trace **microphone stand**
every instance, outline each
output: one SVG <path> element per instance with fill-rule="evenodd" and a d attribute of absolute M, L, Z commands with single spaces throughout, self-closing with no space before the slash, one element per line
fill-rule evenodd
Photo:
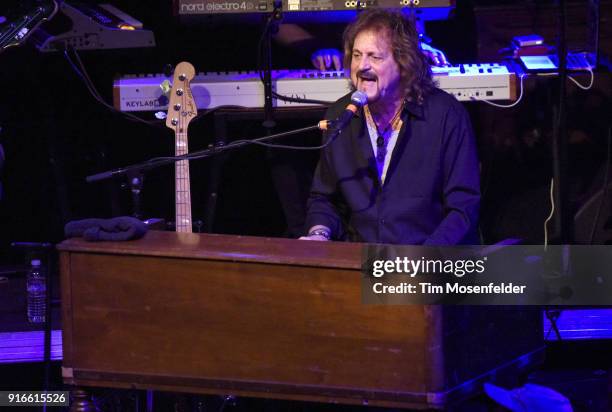
<path fill-rule="evenodd" d="M 142 189 L 142 177 L 146 171 L 165 165 L 182 160 L 195 160 L 210 157 L 224 152 L 242 147 L 251 144 L 263 143 L 291 135 L 318 129 L 320 125 L 316 125 L 303 128 L 267 136 L 251 140 L 238 140 L 226 145 L 222 144 L 198 151 L 179 156 L 171 156 L 151 159 L 147 161 L 111 170 L 92 175 L 86 177 L 86 182 L 91 183 L 121 176 L 128 176 L 132 181 L 131 176 L 140 176 L 140 181 L 137 190 L 133 190 L 134 196 L 134 200 L 138 199 Z"/>
<path fill-rule="evenodd" d="M 278 31 L 278 25 L 282 17 L 282 12 L 281 10 L 282 4 L 279 0 L 274 0 L 274 8 L 267 20 L 264 30 L 264 51 L 263 55 L 264 63 L 264 75 L 263 79 L 264 87 L 264 121 L 262 125 L 268 130 L 268 134 L 276 126 L 273 109 L 272 100 L 273 98 L 272 91 L 272 35 Z"/>
<path fill-rule="evenodd" d="M 144 179 L 144 175 L 141 170 L 133 170 L 135 171 L 128 172 L 127 176 L 132 197 L 132 206 L 133 212 L 132 216 L 138 219 L 142 219 L 143 215 L 141 205 L 141 192 L 143 187 Z"/>

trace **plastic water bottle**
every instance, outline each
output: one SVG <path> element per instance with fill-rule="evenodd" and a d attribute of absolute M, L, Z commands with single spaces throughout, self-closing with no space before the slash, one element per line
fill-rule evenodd
<path fill-rule="evenodd" d="M 31 266 L 27 274 L 27 309 L 28 321 L 31 323 L 41 323 L 45 322 L 46 312 L 46 278 L 41 266 L 41 261 L 37 259 L 31 260 Z"/>

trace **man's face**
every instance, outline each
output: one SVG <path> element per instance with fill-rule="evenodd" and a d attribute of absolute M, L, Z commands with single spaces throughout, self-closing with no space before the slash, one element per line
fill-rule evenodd
<path fill-rule="evenodd" d="M 357 34 L 354 42 L 351 63 L 351 79 L 357 90 L 362 91 L 367 94 L 369 104 L 390 102 L 401 97 L 400 84 L 400 72 L 399 67 L 393 56 L 388 35 L 383 31 L 366 30 Z"/>

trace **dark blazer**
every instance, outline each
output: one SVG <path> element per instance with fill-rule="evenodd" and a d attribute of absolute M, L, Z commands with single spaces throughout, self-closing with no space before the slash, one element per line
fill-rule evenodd
<path fill-rule="evenodd" d="M 350 123 L 330 145 L 323 149 L 314 177 L 307 210 L 306 229 L 316 225 L 324 225 L 332 229 L 332 238 L 372 243 L 445 245 L 478 243 L 477 229 L 480 199 L 479 178 L 479 166 L 475 141 L 468 114 L 464 108 L 455 98 L 440 90 L 436 90 L 426 97 L 422 105 L 406 102 L 402 115 L 404 119 L 383 186 L 378 176 L 373 150 L 362 110 L 357 113 Z M 350 95 L 346 95 L 330 107 L 325 119 L 336 119 L 350 101 Z M 324 142 L 330 138 L 326 134 Z"/>

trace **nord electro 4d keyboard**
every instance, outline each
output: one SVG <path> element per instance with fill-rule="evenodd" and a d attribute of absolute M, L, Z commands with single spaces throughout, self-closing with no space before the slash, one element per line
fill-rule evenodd
<path fill-rule="evenodd" d="M 497 63 L 489 64 L 485 63 L 432 68 L 434 77 L 440 88 L 453 95 L 460 101 L 470 101 L 479 99 L 494 100 L 516 100 L 516 76 L 508 70 L 506 66 Z M 248 108 L 262 108 L 264 101 L 264 87 L 257 72 L 200 73 L 191 81 L 191 87 L 198 109 L 208 109 L 227 105 L 240 106 Z M 333 102 L 350 91 L 349 81 L 343 71 L 289 70 L 281 70 L 272 72 L 273 82 L 273 91 L 280 95 L 296 98 Z M 166 110 L 168 99 L 166 95 L 171 78 L 158 74 L 121 76 L 114 81 L 114 106 L 121 111 L 139 111 Z M 302 103 L 288 102 L 275 98 L 273 103 L 275 107 L 300 106 L 313 106 L 313 103 Z"/>
<path fill-rule="evenodd" d="M 369 7 L 378 7 L 388 9 L 412 9 L 422 20 L 446 19 L 454 6 L 454 0 L 279 0 L 283 12 L 290 15 L 296 12 L 312 12 L 327 11 L 346 12 Z M 173 0 L 173 10 L 175 15 L 183 16 L 192 15 L 212 15 L 225 14 L 270 13 L 274 7 L 275 0 Z"/>

